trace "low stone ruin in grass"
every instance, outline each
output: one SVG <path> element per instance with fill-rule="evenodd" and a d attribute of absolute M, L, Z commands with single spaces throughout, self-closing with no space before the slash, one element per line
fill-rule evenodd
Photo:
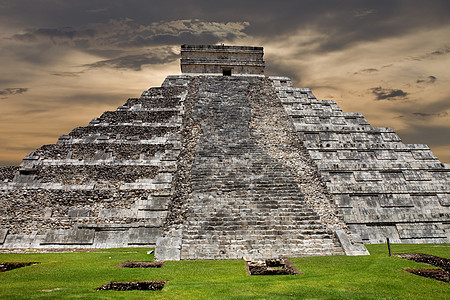
<path fill-rule="evenodd" d="M 164 263 L 165 262 L 159 261 L 153 261 L 149 262 L 141 261 L 127 261 L 129 262 L 124 262 L 116 266 L 119 268 L 159 268 L 163 267 Z"/>
<path fill-rule="evenodd" d="M 97 290 L 111 290 L 120 291 L 141 290 L 162 290 L 164 286 L 167 281 L 141 281 L 121 282 L 112 281 L 107 284 L 101 286 L 96 289 Z"/>
<path fill-rule="evenodd" d="M 4 262 L 0 263 L 0 272 L 4 272 L 19 268 L 32 265 L 38 264 L 41 262 Z"/>
<path fill-rule="evenodd" d="M 404 254 L 397 254 L 396 256 L 410 260 L 416 261 L 416 262 L 428 264 L 440 269 L 406 269 L 405 271 L 421 276 L 433 279 L 450 283 L 450 260 L 445 258 L 419 253 L 406 253 Z"/>
<path fill-rule="evenodd" d="M 273 259 L 269 259 L 254 261 L 246 261 L 246 267 L 248 275 L 296 275 L 303 274 L 298 270 L 297 270 L 293 264 L 288 259 L 277 258 Z"/>

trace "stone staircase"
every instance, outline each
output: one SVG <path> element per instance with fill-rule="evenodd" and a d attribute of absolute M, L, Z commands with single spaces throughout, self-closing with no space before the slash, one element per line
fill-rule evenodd
<path fill-rule="evenodd" d="M 201 125 L 202 133 L 196 147 L 195 159 L 192 168 L 192 196 L 188 205 L 189 209 L 182 227 L 181 259 L 209 259 L 240 258 L 244 256 L 259 257 L 321 255 L 343 254 L 343 250 L 331 231 L 322 224 L 319 217 L 306 203 L 300 187 L 290 173 L 279 163 L 275 161 L 260 148 L 251 137 L 249 125 L 251 112 L 248 96 L 250 84 L 258 82 L 261 78 L 234 78 L 220 77 L 212 78 L 204 77 L 200 80 L 192 115 Z"/>
<path fill-rule="evenodd" d="M 67 247 L 98 248 L 157 245 L 155 258 L 165 260 L 192 259 L 269 258 L 280 256 L 337 255 L 367 255 L 367 250 L 362 243 L 380 243 L 388 236 L 394 243 L 444 243 L 450 240 L 450 212 L 449 165 L 441 163 L 425 145 L 405 145 L 391 128 L 373 128 L 360 113 L 344 113 L 333 100 L 317 100 L 309 89 L 295 88 L 288 77 L 263 77 L 263 49 L 259 47 L 192 45 L 182 47 L 182 69 L 190 73 L 167 76 L 161 87 L 148 89 L 138 98 L 130 98 L 115 111 L 107 111 L 84 127 L 76 128 L 53 144 L 43 146 L 25 157 L 19 167 L 0 168 L 0 248 L 63 248 Z"/>
<path fill-rule="evenodd" d="M 186 87 L 162 87 L 145 90 L 140 98 L 131 98 L 115 111 L 109 111 L 94 119 L 85 127 L 78 127 L 67 135 L 62 135 L 56 144 L 43 146 L 26 157 L 12 179 L 12 169 L 5 170 L 4 180 L 0 185 L 0 247 L 7 248 L 52 248 L 71 247 L 94 248 L 133 246 L 154 246 L 161 233 L 173 192 L 173 175 L 176 170 L 176 158 L 180 150 L 179 132 L 184 111 L 183 102 L 186 95 Z"/>
<path fill-rule="evenodd" d="M 392 128 L 382 128 L 372 127 L 360 113 L 344 113 L 333 100 L 317 100 L 309 89 L 301 88 L 294 88 L 288 77 L 270 77 L 273 86 L 297 133 L 326 183 L 327 190 L 332 197 L 351 232 L 360 235 L 365 243 L 376 243 L 385 242 L 386 238 L 390 238 L 391 242 L 402 243 L 445 243 L 450 241 L 450 167 L 440 162 L 425 144 L 404 144 Z"/>

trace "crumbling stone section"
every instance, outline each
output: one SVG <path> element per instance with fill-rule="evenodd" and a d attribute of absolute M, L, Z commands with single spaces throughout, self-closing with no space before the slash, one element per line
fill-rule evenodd
<path fill-rule="evenodd" d="M 81 222 L 86 223 L 92 222 L 96 223 L 117 224 L 125 224 L 134 219 L 138 220 L 138 213 L 131 213 L 132 208 L 139 200 L 150 198 L 150 193 L 145 190 L 119 191 L 109 190 L 68 190 L 19 189 L 12 191 L 0 191 L 0 195 L 2 202 L 2 206 L 0 206 L 0 224 L 1 228 L 8 229 L 9 234 L 31 234 L 34 232 L 38 234 L 43 234 L 49 230 L 65 229 L 69 229 Z M 130 210 L 129 214 L 121 214 L 119 210 Z"/>
<path fill-rule="evenodd" d="M 174 82 L 169 85 L 164 85 L 164 82 L 162 87 L 154 87 L 147 90 L 143 92 L 140 99 L 144 99 L 146 104 L 150 103 L 157 103 L 161 105 L 158 107 L 163 107 L 167 101 L 172 101 L 172 99 L 178 99 L 177 95 L 181 95 L 186 92 L 186 83 L 190 82 L 192 78 L 188 78 L 187 82 L 183 82 L 183 84 L 178 84 L 180 83 Z M 127 106 L 133 103 L 127 102 Z"/>
<path fill-rule="evenodd" d="M 442 269 L 448 272 L 450 272 L 450 261 L 449 259 L 431 255 L 420 253 L 404 253 L 400 254 L 396 254 L 395 256 L 421 263 L 429 264 Z"/>
<path fill-rule="evenodd" d="M 246 261 L 246 267 L 248 275 L 298 275 L 302 274 L 293 264 L 290 260 L 281 258 L 276 258 L 274 259 L 268 259 L 256 261 Z"/>
<path fill-rule="evenodd" d="M 4 272 L 19 268 L 20 268 L 37 264 L 41 263 L 39 262 L 0 262 L 0 272 Z"/>
<path fill-rule="evenodd" d="M 180 259 L 209 259 L 240 258 L 244 256 L 259 257 L 266 257 L 270 255 L 287 255 L 294 256 L 336 254 L 343 254 L 343 250 L 331 231 L 321 224 L 319 216 L 307 206 L 300 187 L 292 176 L 281 164 L 274 160 L 257 145 L 250 135 L 250 127 L 251 109 L 248 97 L 250 85 L 262 79 L 253 77 L 216 77 L 198 76 L 199 88 L 193 112 L 193 119 L 201 124 L 201 135 L 197 144 L 191 172 L 192 196 L 187 205 L 189 209 L 182 227 L 182 239 L 180 249 Z"/>
<path fill-rule="evenodd" d="M 174 109 L 169 111 L 108 111 L 103 113 L 98 120 L 99 121 L 105 123 L 114 124 L 127 123 L 130 119 L 135 120 L 141 121 L 146 123 L 155 122 L 163 122 L 169 120 L 169 119 L 178 115 L 178 111 Z"/>
<path fill-rule="evenodd" d="M 80 139 L 87 136 L 106 136 L 110 139 L 120 140 L 121 139 L 127 139 L 130 137 L 137 137 L 141 140 L 149 140 L 155 137 L 162 137 L 168 134 L 178 133 L 179 128 L 171 126 L 165 126 L 153 127 L 145 126 L 123 125 L 109 125 L 107 126 L 96 126 L 78 127 L 70 132 L 70 137 L 76 139 Z"/>
<path fill-rule="evenodd" d="M 396 256 L 410 260 L 416 261 L 416 262 L 428 264 L 436 267 L 441 269 L 405 269 L 405 271 L 421 276 L 430 278 L 450 283 L 450 260 L 445 258 L 419 253 L 406 253 L 402 254 L 398 254 L 394 256 Z"/>
<path fill-rule="evenodd" d="M 93 248 L 139 246 L 155 246 L 156 240 L 162 233 L 162 228 L 173 193 L 173 179 L 180 147 L 179 132 L 184 111 L 183 102 L 187 92 L 185 86 L 150 89 L 142 93 L 142 97 L 129 100 L 113 112 L 106 112 L 99 118 L 93 119 L 87 127 L 78 127 L 68 135 L 62 135 L 56 144 L 44 146 L 26 156 L 14 176 L 4 170 L 5 178 L 0 184 L 0 248 L 53 248 L 70 247 Z"/>
<path fill-rule="evenodd" d="M 110 153 L 108 157 L 112 158 L 130 160 L 138 160 L 142 155 L 149 158 L 153 157 L 158 152 L 163 153 L 167 150 L 171 150 L 173 148 L 173 144 L 143 144 L 135 143 L 135 144 L 124 142 L 126 143 L 75 143 L 59 144 L 45 145 L 35 151 L 34 155 L 44 159 L 63 159 L 88 160 L 94 160 L 97 153 L 101 152 L 106 153 Z"/>
<path fill-rule="evenodd" d="M 0 167 L 0 182 L 8 182 L 13 180 L 15 176 L 19 169 L 19 167 L 17 166 L 7 166 L 5 167 Z"/>
<path fill-rule="evenodd" d="M 158 261 L 153 261 L 149 262 L 143 261 L 127 261 L 129 262 L 125 262 L 118 265 L 117 268 L 162 268 L 164 264 L 164 262 Z"/>
<path fill-rule="evenodd" d="M 348 230 L 337 210 L 332 198 L 329 194 L 316 166 L 311 159 L 308 153 L 294 129 L 292 123 L 283 108 L 281 103 L 278 98 L 270 80 L 266 78 L 250 86 L 249 95 L 251 110 L 250 128 L 251 128 L 250 134 L 261 148 L 275 160 L 281 164 L 292 174 L 304 194 L 309 207 L 319 215 L 322 222 L 329 230 L 335 231 L 341 229 Z"/>
<path fill-rule="evenodd" d="M 186 205 L 189 203 L 192 196 L 192 189 L 191 182 L 192 176 L 191 171 L 194 159 L 196 149 L 201 132 L 200 122 L 193 117 L 193 108 L 197 99 L 199 91 L 199 79 L 197 78 L 191 81 L 188 88 L 188 93 L 184 103 L 184 113 L 182 127 L 180 132 L 182 144 L 180 152 L 177 158 L 177 170 L 174 176 L 174 192 L 172 200 L 169 205 L 169 212 L 164 224 L 165 232 L 179 228 L 180 226 L 186 218 L 188 206 Z M 176 84 L 176 81 L 172 83 L 168 82 L 167 84 Z"/>
<path fill-rule="evenodd" d="M 164 286 L 167 281 L 140 281 L 124 282 L 120 282 L 112 281 L 107 284 L 101 286 L 96 289 L 97 291 L 106 290 L 124 291 L 137 290 L 162 290 Z"/>
<path fill-rule="evenodd" d="M 57 182 L 66 185 L 81 185 L 94 184 L 97 182 L 102 183 L 102 187 L 115 188 L 119 188 L 122 184 L 134 182 L 140 179 L 149 178 L 154 178 L 158 173 L 159 168 L 155 166 L 126 166 L 85 165 L 75 166 L 77 165 L 64 165 L 62 166 L 53 165 L 49 166 L 44 166 L 37 171 L 36 176 L 36 180 L 43 183 L 50 182 Z"/>
<path fill-rule="evenodd" d="M 272 77 L 270 78 L 280 100 L 296 131 L 317 167 L 321 176 L 325 182 L 327 190 L 332 197 L 351 232 L 362 237 L 364 243 L 383 243 L 387 237 L 397 243 L 449 243 L 450 233 L 449 221 L 450 217 L 450 203 L 449 166 L 441 163 L 426 145 L 404 145 L 397 134 L 390 128 L 373 128 L 360 113 L 344 113 L 333 100 L 317 100 L 309 89 L 295 88 L 288 77 Z"/>

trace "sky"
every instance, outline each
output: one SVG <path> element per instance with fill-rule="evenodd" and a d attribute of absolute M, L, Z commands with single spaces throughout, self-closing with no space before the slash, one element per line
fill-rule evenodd
<path fill-rule="evenodd" d="M 181 44 L 215 44 L 257 46 L 264 47 L 266 67 L 265 75 L 289 76 L 297 87 L 311 88 L 317 99 L 333 99 L 346 112 L 361 112 L 373 127 L 393 127 L 404 143 L 427 144 L 442 162 L 450 162 L 450 1 L 424 0 L 292 1 L 233 1 L 184 1 L 52 0 L 0 0 L 0 166 L 18 165 L 24 156 L 45 144 L 54 144 L 60 135 L 69 133 L 76 126 L 86 126 L 92 118 L 100 116 L 105 110 L 114 110 L 131 97 L 139 97 L 142 92 L 151 87 L 160 86 L 167 75 L 180 74 L 179 55 Z"/>

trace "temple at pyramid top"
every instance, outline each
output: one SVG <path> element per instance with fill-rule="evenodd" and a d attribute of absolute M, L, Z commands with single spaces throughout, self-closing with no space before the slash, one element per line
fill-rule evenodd
<path fill-rule="evenodd" d="M 181 45 L 181 69 L 182 73 L 195 74 L 221 74 L 225 76 L 238 75 L 263 75 L 265 65 L 263 59 L 263 47 L 237 46 L 213 45 Z"/>

